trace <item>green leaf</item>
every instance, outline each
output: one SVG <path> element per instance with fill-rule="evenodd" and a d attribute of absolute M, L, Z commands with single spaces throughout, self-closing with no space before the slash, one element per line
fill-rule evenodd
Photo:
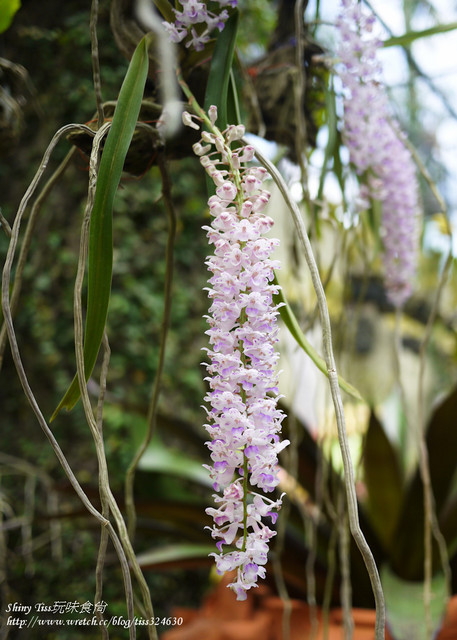
<path fill-rule="evenodd" d="M 427 640 L 428 638 L 423 594 L 424 586 L 422 582 L 409 582 L 399 578 L 386 566 L 381 569 L 381 579 L 386 602 L 387 617 L 389 622 L 389 628 L 393 637 L 403 640 L 411 639 L 418 640 Z M 447 596 L 446 581 L 441 573 L 432 579 L 430 609 L 432 628 L 435 633 L 440 626 L 446 609 Z M 436 637 L 434 632 L 433 637 Z"/>
<path fill-rule="evenodd" d="M 14 17 L 14 16 L 21 6 L 20 0 L 0 0 L 0 34 L 7 30 L 10 26 Z"/>
<path fill-rule="evenodd" d="M 457 410 L 457 387 L 438 407 L 432 416 L 428 427 L 426 441 L 428 453 L 430 476 L 434 497 L 436 512 L 439 519 L 452 490 L 452 483 L 457 465 L 457 431 L 455 427 Z M 400 577 L 417 580 L 423 578 L 423 564 L 424 560 L 423 549 L 424 523 L 423 487 L 419 469 L 416 470 L 404 499 L 404 503 L 395 534 L 395 543 L 393 547 L 391 564 L 392 568 Z M 440 566 L 436 545 L 434 543 L 434 570 Z"/>
<path fill-rule="evenodd" d="M 448 502 L 440 515 L 439 523 L 441 532 L 446 540 L 449 558 L 455 558 L 457 551 L 457 497 L 455 494 Z"/>
<path fill-rule="evenodd" d="M 186 543 L 182 544 L 171 545 L 143 553 L 138 555 L 138 560 L 139 564 L 142 569 L 156 567 L 159 565 L 169 564 L 180 566 L 186 564 L 190 561 L 200 560 L 206 564 L 209 562 L 208 555 L 216 550 L 214 545 L 208 545 Z"/>
<path fill-rule="evenodd" d="M 217 125 L 222 132 L 227 127 L 227 108 L 229 84 L 231 77 L 231 72 L 238 25 L 238 20 L 239 14 L 236 9 L 227 21 L 223 30 L 217 38 L 212 57 L 211 64 L 205 96 L 204 105 L 204 110 L 208 113 L 209 107 L 213 105 L 217 107 L 218 111 L 218 116 Z M 205 173 L 208 196 L 215 194 L 215 186 L 211 178 Z M 233 91 L 231 91 L 231 105 L 233 102 Z"/>
<path fill-rule="evenodd" d="M 457 387 L 437 408 L 431 418 L 427 433 L 427 444 L 429 459 L 430 473 L 437 513 L 441 511 L 449 495 L 457 466 L 457 433 L 456 426 L 457 404 Z"/>
<path fill-rule="evenodd" d="M 174 23 L 175 19 L 175 16 L 172 9 L 172 6 L 168 0 L 153 0 L 155 5 L 163 17 L 167 22 Z"/>
<path fill-rule="evenodd" d="M 102 339 L 107 316 L 111 287 L 113 252 L 112 229 L 112 212 L 114 200 L 120 180 L 125 159 L 135 128 L 141 106 L 148 69 L 148 36 L 145 36 L 138 45 L 132 58 L 120 91 L 111 127 L 108 134 L 101 159 L 90 225 L 88 265 L 88 293 L 84 345 L 85 379 L 89 379 L 96 361 Z M 51 417 L 51 422 L 64 406 L 69 411 L 80 398 L 79 377 L 75 376 L 68 390 Z"/>
<path fill-rule="evenodd" d="M 330 74 L 330 86 L 325 85 L 325 96 L 327 116 L 328 136 L 327 144 L 325 150 L 324 161 L 322 167 L 319 181 L 319 185 L 317 197 L 318 201 L 322 200 L 325 181 L 329 162 L 334 157 L 337 150 L 338 138 L 337 116 L 336 105 L 336 97 L 333 85 L 333 76 Z"/>
<path fill-rule="evenodd" d="M 200 462 L 192 459 L 182 452 L 164 445 L 157 434 L 155 435 L 140 461 L 139 468 L 144 471 L 162 472 L 168 475 L 173 475 L 185 478 L 187 480 L 196 482 L 206 487 L 211 487 L 212 485 L 209 475 Z"/>
<path fill-rule="evenodd" d="M 384 41 L 383 47 L 401 46 L 405 47 L 410 45 L 413 42 L 418 39 L 427 37 L 452 31 L 457 29 L 457 22 L 453 22 L 445 25 L 438 24 L 433 27 L 420 31 L 410 31 L 400 36 L 393 36 Z"/>
<path fill-rule="evenodd" d="M 402 503 L 403 493 L 403 481 L 401 469 L 396 452 L 375 414 L 371 412 L 368 429 L 365 438 L 363 454 L 363 462 L 364 480 L 367 490 L 367 510 L 372 526 L 386 550 L 390 549 L 395 543 L 394 533 Z"/>
<path fill-rule="evenodd" d="M 242 121 L 239 98 L 235 79 L 235 75 L 232 67 L 230 74 L 230 80 L 228 89 L 227 106 L 227 119 L 230 124 L 241 124 Z"/>
<path fill-rule="evenodd" d="M 279 308 L 280 317 L 297 343 L 311 359 L 320 371 L 328 377 L 327 367 L 325 361 L 309 342 L 302 331 L 296 318 L 285 298 L 281 288 L 278 293 L 274 295 L 274 301 L 276 305 L 281 305 Z M 358 390 L 339 375 L 338 380 L 340 388 L 347 393 L 358 400 L 363 400 L 363 398 Z M 278 284 L 276 276 L 275 277 L 273 283 Z"/>
<path fill-rule="evenodd" d="M 227 127 L 227 100 L 229 83 L 232 66 L 235 45 L 239 18 L 239 14 L 236 9 L 227 21 L 223 30 L 219 35 L 216 42 L 212 59 L 205 97 L 204 106 L 206 113 L 211 105 L 215 105 L 218 110 L 218 118 L 217 125 L 221 131 Z"/>

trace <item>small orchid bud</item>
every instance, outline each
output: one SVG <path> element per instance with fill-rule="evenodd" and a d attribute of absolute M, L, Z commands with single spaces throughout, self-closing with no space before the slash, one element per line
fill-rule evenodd
<path fill-rule="evenodd" d="M 202 137 L 203 141 L 213 144 L 215 143 L 215 138 L 214 134 L 210 133 L 206 131 L 202 131 Z"/>
<path fill-rule="evenodd" d="M 217 107 L 213 105 L 211 105 L 208 110 L 208 116 L 210 120 L 212 125 L 214 126 L 217 120 L 218 116 Z"/>
<path fill-rule="evenodd" d="M 200 130 L 200 126 L 192 119 L 197 118 L 197 117 L 193 115 L 186 111 L 183 111 L 182 116 L 182 120 L 184 125 L 192 128 L 196 130 Z"/>
<path fill-rule="evenodd" d="M 211 150 L 211 145 L 201 145 L 201 143 L 195 143 L 192 147 L 193 150 L 196 156 L 203 156 Z"/>

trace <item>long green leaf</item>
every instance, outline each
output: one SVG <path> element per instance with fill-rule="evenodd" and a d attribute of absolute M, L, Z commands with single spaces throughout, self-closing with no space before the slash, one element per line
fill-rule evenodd
<path fill-rule="evenodd" d="M 217 126 L 223 131 L 227 125 L 227 100 L 229 83 L 238 26 L 239 14 L 236 9 L 227 21 L 223 30 L 219 35 L 216 42 L 212 59 L 205 97 L 204 106 L 206 113 L 211 105 L 217 106 L 218 112 L 218 117 Z"/>
<path fill-rule="evenodd" d="M 228 20 L 223 30 L 217 38 L 212 57 L 210 71 L 207 84 L 204 103 L 204 108 L 207 114 L 210 106 L 215 105 L 218 110 L 218 116 L 217 125 L 220 130 L 224 130 L 228 124 L 227 119 L 228 108 L 227 108 L 229 84 L 231 73 L 238 23 L 238 11 L 235 11 Z M 206 174 L 206 181 L 208 196 L 215 194 L 215 185 L 210 177 Z"/>
<path fill-rule="evenodd" d="M 454 566 L 457 558 L 457 495 L 453 495 L 449 500 L 440 515 L 440 522 L 439 520 L 440 529 L 446 541 L 449 558 L 453 560 Z"/>
<path fill-rule="evenodd" d="M 330 79 L 330 86 L 325 85 L 325 97 L 327 112 L 328 138 L 327 144 L 325 149 L 324 160 L 320 175 L 318 192 L 316 200 L 321 201 L 323 197 L 324 186 L 329 162 L 335 155 L 335 151 L 337 151 L 338 139 L 338 134 L 336 106 L 336 97 L 333 85 L 333 77 L 331 74 Z M 338 177 L 340 184 L 342 183 Z"/>
<path fill-rule="evenodd" d="M 138 559 L 139 565 L 144 569 L 148 569 L 159 566 L 172 564 L 178 567 L 187 561 L 194 560 L 201 560 L 204 564 L 208 564 L 208 555 L 214 551 L 214 546 L 206 544 L 183 543 L 179 544 L 170 545 L 139 554 Z"/>
<path fill-rule="evenodd" d="M 114 200 L 120 180 L 125 159 L 135 128 L 139 113 L 148 71 L 148 36 L 145 36 L 138 45 L 134 53 L 121 88 L 111 127 L 107 138 L 101 159 L 90 225 L 88 265 L 88 291 L 84 346 L 84 355 L 85 377 L 87 382 L 91 374 L 100 348 L 107 316 L 111 287 L 113 252 L 112 229 L 112 212 Z M 79 377 L 75 376 L 69 388 L 51 418 L 52 421 L 64 406 L 69 411 L 80 398 Z"/>
<path fill-rule="evenodd" d="M 279 312 L 282 320 L 297 343 L 311 359 L 320 371 L 328 377 L 327 367 L 325 361 L 312 346 L 304 335 L 294 314 L 290 307 L 287 303 L 281 289 L 274 296 L 274 300 L 275 304 L 279 305 Z M 363 400 L 363 398 L 358 390 L 339 375 L 338 380 L 340 388 L 353 397 L 359 400 Z M 278 284 L 275 275 L 274 283 Z"/>
<path fill-rule="evenodd" d="M 364 479 L 367 491 L 367 500 L 366 507 L 371 523 L 386 552 L 396 543 L 394 534 L 403 498 L 403 478 L 396 450 L 388 438 L 382 425 L 372 410 L 365 438 L 363 453 L 363 463 Z"/>
<path fill-rule="evenodd" d="M 203 467 L 200 461 L 194 460 L 182 452 L 165 445 L 156 434 L 153 440 L 140 460 L 139 467 L 142 471 L 160 472 L 185 478 L 186 480 L 196 482 L 202 486 L 207 487 L 211 487 L 212 483 L 207 472 Z"/>
<path fill-rule="evenodd" d="M 435 410 L 428 425 L 426 441 L 429 461 L 430 478 L 432 486 L 436 513 L 439 520 L 443 510 L 447 510 L 457 466 L 457 433 L 456 428 L 457 400 L 457 386 Z M 395 534 L 395 543 L 392 548 L 391 568 L 401 577 L 416 580 L 423 578 L 424 551 L 423 537 L 424 533 L 424 516 L 423 483 L 419 469 L 417 469 L 404 496 L 404 501 Z M 437 569 L 441 566 L 437 548 L 434 543 L 433 569 Z M 452 527 L 446 523 L 446 534 L 452 539 Z M 447 511 L 446 518 L 451 517 Z"/>
<path fill-rule="evenodd" d="M 165 20 L 171 23 L 175 22 L 175 16 L 172 9 L 172 5 L 166 0 L 153 0 L 154 4 L 161 14 Z"/>

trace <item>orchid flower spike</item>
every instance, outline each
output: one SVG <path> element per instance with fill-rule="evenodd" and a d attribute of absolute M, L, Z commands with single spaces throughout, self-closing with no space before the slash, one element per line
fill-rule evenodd
<path fill-rule="evenodd" d="M 350 159 L 364 183 L 361 189 L 361 202 L 366 205 L 370 199 L 378 200 L 382 207 L 382 227 L 381 231 L 384 247 L 385 280 L 388 297 L 394 306 L 401 307 L 411 295 L 416 268 L 419 240 L 419 191 L 414 161 L 399 132 L 399 126 L 392 117 L 388 99 L 382 80 L 382 68 L 376 54 L 383 43 L 374 35 L 375 16 L 356 0 L 342 0 L 341 12 L 337 22 L 340 39 L 338 54 L 340 61 L 338 72 L 343 84 L 344 102 L 343 139 L 350 152 Z"/>
<path fill-rule="evenodd" d="M 210 529 L 219 553 L 213 553 L 219 574 L 236 569 L 236 579 L 230 585 L 240 601 L 246 599 L 248 589 L 257 586 L 257 579 L 265 576 L 269 540 L 277 533 L 264 522 L 269 517 L 271 526 L 275 523 L 283 498 L 272 499 L 258 493 L 254 488 L 266 494 L 273 492 L 278 484 L 278 454 L 288 443 L 279 439 L 283 414 L 277 407 L 279 395 L 276 368 L 278 357 L 273 345 L 278 341 L 277 308 L 272 297 L 279 289 L 272 281 L 279 263 L 270 257 L 279 241 L 265 236 L 273 225 L 273 220 L 262 212 L 271 195 L 261 185 L 267 174 L 258 167 L 247 168 L 245 163 L 253 158 L 252 146 L 230 148 L 244 134 L 244 128 L 229 126 L 222 134 L 216 126 L 217 109 L 210 106 L 208 122 L 211 126 L 194 149 L 205 169 L 216 185 L 216 193 L 207 201 L 213 222 L 204 228 L 215 253 L 206 259 L 210 273 L 208 295 L 211 302 L 207 319 L 210 348 L 206 350 L 209 361 L 207 367 L 209 391 L 205 398 L 208 404 L 206 429 L 211 439 L 207 442 L 213 465 L 206 465 L 216 493 L 214 498 L 217 508 L 207 508 L 215 523 Z"/>
<path fill-rule="evenodd" d="M 179 43 L 187 39 L 184 46 L 193 48 L 197 51 L 203 50 L 205 44 L 209 41 L 211 32 L 215 29 L 222 31 L 229 16 L 227 9 L 222 8 L 228 5 L 234 8 L 237 4 L 237 0 L 213 0 L 221 7 L 220 13 L 215 13 L 209 10 L 207 6 L 207 2 L 199 2 L 195 0 L 180 0 L 181 10 L 172 8 L 175 18 L 174 22 L 165 21 L 162 23 L 167 33 L 170 40 L 175 43 Z M 201 24 L 207 25 L 203 30 L 194 27 Z"/>

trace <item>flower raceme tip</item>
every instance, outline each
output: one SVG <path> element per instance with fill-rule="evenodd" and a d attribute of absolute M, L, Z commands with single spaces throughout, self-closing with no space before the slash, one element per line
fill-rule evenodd
<path fill-rule="evenodd" d="M 175 16 L 175 22 L 162 21 L 170 40 L 175 43 L 179 43 L 191 36 L 184 45 L 189 48 L 191 47 L 198 51 L 203 50 L 205 44 L 209 41 L 211 32 L 215 29 L 222 31 L 229 16 L 227 9 L 223 8 L 229 6 L 233 8 L 237 6 L 237 0 L 214 0 L 221 8 L 220 14 L 209 11 L 206 2 L 199 2 L 195 0 L 180 0 L 182 10 L 172 9 Z M 202 30 L 196 28 L 196 25 L 203 25 L 207 26 Z"/>

